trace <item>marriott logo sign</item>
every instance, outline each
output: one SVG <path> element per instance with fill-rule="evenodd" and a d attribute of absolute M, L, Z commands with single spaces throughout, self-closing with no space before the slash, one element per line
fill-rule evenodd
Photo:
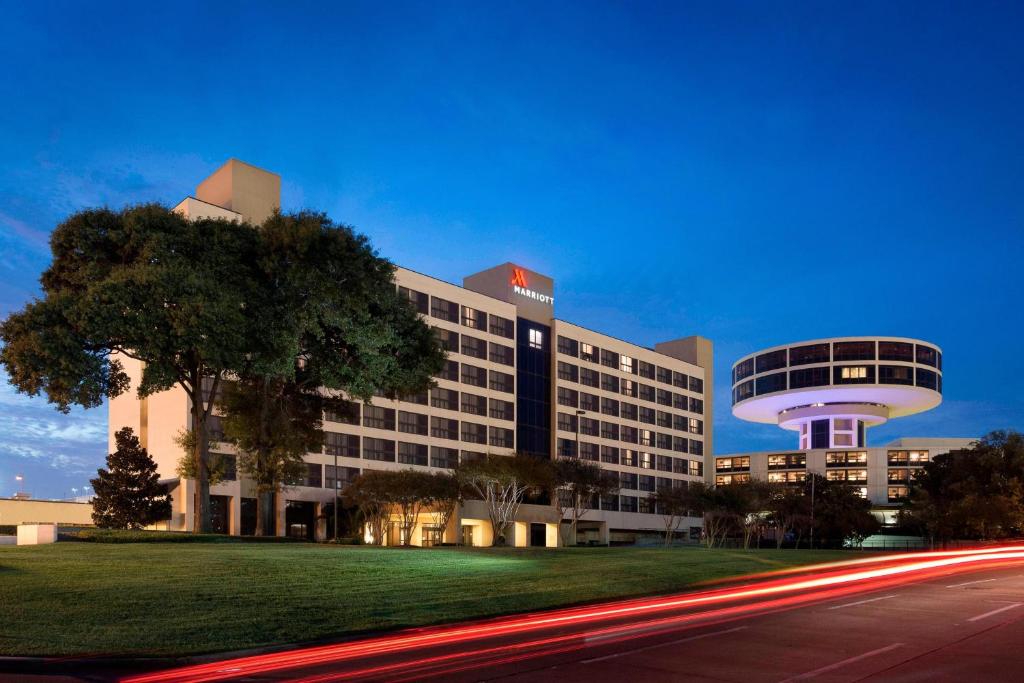
<path fill-rule="evenodd" d="M 553 296 L 535 291 L 528 288 L 528 282 L 525 271 L 520 268 L 513 268 L 511 280 L 512 289 L 515 294 L 541 302 L 553 306 L 554 300 Z"/>

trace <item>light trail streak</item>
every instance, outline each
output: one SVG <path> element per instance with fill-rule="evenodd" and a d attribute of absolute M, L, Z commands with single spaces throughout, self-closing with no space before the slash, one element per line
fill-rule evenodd
<path fill-rule="evenodd" d="M 234 659 L 130 677 L 124 683 L 165 683 L 217 681 L 263 673 L 330 664 L 340 664 L 365 658 L 392 655 L 440 646 L 448 647 L 487 639 L 528 634 L 556 628 L 585 628 L 602 621 L 631 618 L 646 618 L 645 626 L 677 629 L 682 624 L 772 609 L 895 585 L 909 577 L 919 580 L 985 565 L 996 566 L 1024 559 L 1024 545 L 996 548 L 896 555 L 816 565 L 802 568 L 804 572 L 827 572 L 823 574 L 772 580 L 725 589 L 623 601 L 501 618 L 483 622 L 412 630 L 362 640 Z M 541 639 L 442 655 L 382 666 L 405 668 L 431 662 L 441 663 L 483 654 L 520 651 L 524 648 L 541 648 L 568 643 L 581 637 L 580 631 Z M 331 674 L 327 681 L 369 675 L 378 670 L 372 667 L 353 672 Z M 660 618 L 655 615 L 668 610 L 711 608 L 689 614 Z M 716 604 L 763 598 L 760 602 L 715 609 Z M 628 630 L 636 632 L 637 622 L 629 623 Z M 610 629 L 609 633 L 624 630 L 622 625 Z M 778 597 L 806 590 L 807 594 Z M 600 631 L 585 631 L 587 638 Z M 854 567 L 851 571 L 828 571 Z"/>

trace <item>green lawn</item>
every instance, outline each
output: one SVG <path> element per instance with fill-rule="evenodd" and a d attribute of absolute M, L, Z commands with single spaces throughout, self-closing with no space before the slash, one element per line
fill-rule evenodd
<path fill-rule="evenodd" d="M 35 547 L 0 546 L 0 655 L 126 654 L 139 655 L 191 654 L 311 640 L 360 632 L 494 615 L 618 597 L 673 592 L 708 579 L 831 559 L 843 555 L 842 551 L 739 551 L 692 548 L 503 549 L 394 549 L 296 544 L 226 543 L 209 544 L 157 543 L 135 544 L 62 543 Z"/>

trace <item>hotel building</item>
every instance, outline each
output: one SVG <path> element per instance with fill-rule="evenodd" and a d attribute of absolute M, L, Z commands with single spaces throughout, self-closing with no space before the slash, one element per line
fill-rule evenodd
<path fill-rule="evenodd" d="M 275 534 L 323 538 L 327 530 L 322 508 L 334 500 L 334 493 L 364 471 L 378 469 L 448 470 L 474 457 L 517 452 L 539 458 L 578 457 L 594 462 L 618 476 L 620 491 L 599 501 L 599 509 L 588 511 L 579 525 L 577 542 L 631 542 L 663 532 L 663 522 L 648 498 L 660 486 L 676 486 L 705 478 L 705 457 L 712 449 L 712 346 L 709 340 L 694 336 L 642 347 L 555 318 L 555 281 L 522 266 L 506 263 L 464 278 L 461 286 L 398 267 L 395 285 L 430 325 L 448 353 L 447 365 L 428 392 L 396 401 L 375 397 L 369 403 L 349 402 L 344 410 L 325 415 L 323 449 L 306 456 L 306 474 L 283 491 L 271 521 Z M 179 387 L 139 400 L 131 390 L 109 402 L 110 449 L 116 430 L 131 425 L 157 463 L 174 499 L 170 529 L 191 530 L 194 482 L 178 477 L 176 469 L 182 453 L 174 438 L 190 426 L 188 396 Z M 232 159 L 199 185 L 196 192 L 174 209 L 189 217 L 221 217 L 259 224 L 279 206 L 280 177 Z M 256 525 L 256 495 L 252 482 L 236 469 L 233 450 L 221 442 L 215 449 L 227 463 L 224 479 L 210 488 L 216 530 L 233 534 L 252 534 Z M 432 527 L 426 516 L 413 532 L 412 544 L 454 542 L 489 546 L 493 534 L 482 502 L 467 500 L 446 530 Z M 546 505 L 523 505 L 514 524 L 514 545 L 554 546 L 561 543 L 556 509 Z M 138 381 L 142 366 L 130 359 L 122 359 L 133 381 Z M 692 534 L 699 535 L 700 519 L 690 519 L 683 526 Z M 398 543 L 397 524 L 386 542 Z M 218 420 L 213 417 L 212 431 L 216 439 Z"/>
<path fill-rule="evenodd" d="M 717 486 L 757 479 L 780 483 L 799 484 L 812 472 L 854 487 L 888 522 L 907 493 L 908 482 L 925 462 L 939 454 L 968 447 L 974 439 L 952 438 L 902 438 L 880 447 L 867 447 L 867 430 L 888 420 L 929 410 L 942 403 L 942 352 L 938 346 L 919 340 L 896 337 L 844 337 L 800 342 L 766 349 L 741 358 L 732 367 L 732 413 L 742 420 L 777 425 L 796 434 L 796 449 L 717 455 L 714 459 L 714 481 Z"/>

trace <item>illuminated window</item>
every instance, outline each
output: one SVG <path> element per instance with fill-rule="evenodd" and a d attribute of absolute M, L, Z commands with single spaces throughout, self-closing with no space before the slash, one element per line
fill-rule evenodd
<path fill-rule="evenodd" d="M 856 379 L 865 378 L 867 375 L 867 368 L 862 366 L 858 366 L 854 367 L 841 367 L 841 375 L 843 379 Z"/>
<path fill-rule="evenodd" d="M 597 351 L 593 345 L 580 342 L 580 358 L 587 361 L 594 362 L 598 362 Z"/>
<path fill-rule="evenodd" d="M 622 355 L 620 358 L 620 368 L 622 372 L 630 373 L 630 374 L 634 373 L 634 359 L 628 356 Z"/>
<path fill-rule="evenodd" d="M 529 347 L 536 349 L 543 349 L 543 332 L 540 330 L 531 328 L 529 331 Z"/>

